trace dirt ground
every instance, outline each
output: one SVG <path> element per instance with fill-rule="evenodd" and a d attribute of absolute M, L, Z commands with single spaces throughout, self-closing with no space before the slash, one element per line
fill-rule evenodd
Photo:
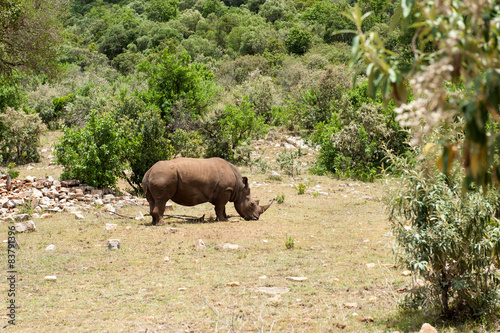
<path fill-rule="evenodd" d="M 382 180 L 371 183 L 338 180 L 324 176 L 312 176 L 305 171 L 315 161 L 314 149 L 304 149 L 305 153 L 298 161 L 303 169 L 301 174 L 292 178 L 279 169 L 273 159 L 284 148 L 285 139 L 275 142 L 258 141 L 255 156 L 267 161 L 270 168 L 262 173 L 259 167 L 239 167 L 243 174 L 249 177 L 253 197 L 265 202 L 278 196 L 285 198 L 282 203 L 275 202 L 258 221 L 245 221 L 238 217 L 227 222 L 195 223 L 171 218 L 165 226 L 152 226 L 148 215 L 144 221 L 110 215 L 98 207 L 83 211 L 84 220 L 78 220 L 70 213 L 56 213 L 52 218 L 35 220 L 36 232 L 16 235 L 21 247 L 16 250 L 15 265 L 17 272 L 15 284 L 16 325 L 8 325 L 9 316 L 0 313 L 1 327 L 7 332 L 162 332 L 364 332 L 417 331 L 422 323 L 402 319 L 396 303 L 404 296 L 396 291 L 411 284 L 411 278 L 394 265 L 392 250 L 393 242 L 383 202 L 387 184 Z M 44 142 L 41 164 L 20 167 L 21 177 L 28 175 L 59 177 L 60 167 L 50 164 L 51 144 L 58 133 Z M 174 204 L 172 213 L 197 216 L 215 214 L 210 204 L 186 208 Z M 146 206 L 128 206 L 117 209 L 121 215 L 133 217 L 148 210 Z M 120 239 L 120 250 L 109 251 L 106 246 L 107 239 Z M 9 223 L 0 223 L 0 234 L 7 240 Z M 2 282 L 0 289 L 2 295 L 8 295 L 10 285 Z M 106 223 L 118 224 L 115 231 L 105 231 Z M 7 264 L 7 243 L 3 242 L 2 253 Z M 237 214 L 230 202 L 227 206 L 228 213 Z M 224 249 L 224 244 L 238 245 L 238 249 Z M 9 274 L 3 269 L 2 277 L 5 282 Z M 300 185 L 305 188 L 305 194 L 298 194 Z M 47 280 L 46 276 L 55 276 L 57 280 Z M 55 249 L 47 250 L 48 245 L 54 245 Z"/>

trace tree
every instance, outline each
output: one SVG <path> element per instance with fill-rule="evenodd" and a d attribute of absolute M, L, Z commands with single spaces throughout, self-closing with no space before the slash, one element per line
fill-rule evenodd
<path fill-rule="evenodd" d="M 37 71 L 51 72 L 56 68 L 57 50 L 61 37 L 62 25 L 62 18 L 65 13 L 67 1 L 61 0 L 48 1 L 42 0 L 2 0 L 0 4 L 0 73 L 9 74 L 15 69 L 29 69 Z"/>
<path fill-rule="evenodd" d="M 99 187 L 112 187 L 123 174 L 126 164 L 125 156 L 128 149 L 133 149 L 136 140 L 132 138 L 123 130 L 117 127 L 111 115 L 109 114 L 98 114 L 94 109 L 89 115 L 86 126 L 78 129 L 66 129 L 64 134 L 56 148 L 56 153 L 57 163 L 64 167 L 64 173 L 60 176 L 63 178 L 76 178 L 92 186 Z"/>
<path fill-rule="evenodd" d="M 445 174 L 449 172 L 453 159 L 460 155 L 456 153 L 461 147 L 466 187 L 475 182 L 485 187 L 500 180 L 500 166 L 499 161 L 500 133 L 494 131 L 500 123 L 499 109 L 500 105 L 500 50 L 500 5 L 494 1 L 485 1 L 469 6 L 468 2 L 456 1 L 431 2 L 415 0 L 404 0 L 394 13 L 393 26 L 403 18 L 402 25 L 415 30 L 411 42 L 414 57 L 412 65 L 409 69 L 397 55 L 386 49 L 376 32 L 365 33 L 362 29 L 363 22 L 371 13 L 362 14 L 357 4 L 348 16 L 357 27 L 357 35 L 353 41 L 353 64 L 363 60 L 367 65 L 366 73 L 372 95 L 379 91 L 401 104 L 397 109 L 399 122 L 412 130 L 413 144 L 421 144 L 424 136 L 443 124 L 460 124 L 459 135 L 465 139 L 452 142 L 451 138 L 457 136 L 455 132 L 449 132 L 441 138 L 442 152 L 440 159 L 442 170 Z M 413 91 L 414 100 L 408 102 L 406 89 L 409 85 Z M 447 88 L 455 81 L 455 89 Z"/>
<path fill-rule="evenodd" d="M 148 80 L 148 89 L 142 95 L 144 100 L 148 103 L 154 104 L 160 109 L 162 117 L 168 126 L 175 121 L 173 112 L 174 108 L 182 108 L 191 120 L 196 120 L 202 115 L 206 113 L 208 105 L 215 92 L 215 85 L 213 81 L 214 76 L 212 71 L 207 69 L 205 65 L 197 63 L 191 63 L 189 55 L 185 53 L 178 56 L 170 53 L 165 49 L 160 56 L 144 62 L 139 65 L 139 70 L 147 74 Z"/>
<path fill-rule="evenodd" d="M 288 51 L 288 52 L 297 54 L 302 55 L 308 51 L 312 44 L 312 37 L 310 33 L 302 30 L 297 27 L 293 27 L 290 31 L 288 38 L 285 41 L 285 45 Z"/>

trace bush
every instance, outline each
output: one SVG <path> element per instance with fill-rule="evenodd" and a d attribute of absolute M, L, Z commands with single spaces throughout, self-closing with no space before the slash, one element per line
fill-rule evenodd
<path fill-rule="evenodd" d="M 364 180 L 373 180 L 380 171 L 384 163 L 388 149 L 399 155 L 404 154 L 408 147 L 406 143 L 406 134 L 394 120 L 395 115 L 392 109 L 385 110 L 382 104 L 362 104 L 358 109 L 346 100 L 342 110 L 332 115 L 330 122 L 317 125 L 313 139 L 322 146 L 314 171 L 319 174 L 329 171 L 343 177 L 352 177 Z"/>
<path fill-rule="evenodd" d="M 388 204 L 390 214 L 389 217 L 396 240 L 394 251 L 398 262 L 413 273 L 415 279 L 419 277 L 425 280 L 411 289 L 403 304 L 404 307 L 434 311 L 438 309 L 447 317 L 454 315 L 460 318 L 467 316 L 478 317 L 494 313 L 499 307 L 499 294 L 498 263 L 500 247 L 500 226 L 498 218 L 500 196 L 497 190 L 486 193 L 480 190 L 463 193 L 460 181 L 463 176 L 463 170 L 453 170 L 448 175 L 438 172 L 434 167 L 416 169 L 404 159 L 392 156 L 392 161 L 402 174 L 400 188 L 392 192 Z"/>
<path fill-rule="evenodd" d="M 167 136 L 166 124 L 162 118 L 160 110 L 154 105 L 148 105 L 136 96 L 128 97 L 122 93 L 118 102 L 114 108 L 114 114 L 116 122 L 122 133 L 126 133 L 132 140 L 130 145 L 123 152 L 123 156 L 124 160 L 128 161 L 131 172 L 129 175 L 123 175 L 132 187 L 138 192 L 144 175 L 151 166 L 158 161 L 170 159 L 174 154 L 174 150 L 170 141 Z"/>
<path fill-rule="evenodd" d="M 169 53 L 166 49 L 158 58 L 143 62 L 139 65 L 139 70 L 147 74 L 148 80 L 148 89 L 142 93 L 142 98 L 146 103 L 156 105 L 161 111 L 161 116 L 168 126 L 175 121 L 173 111 L 174 107 L 182 109 L 184 111 L 176 114 L 183 117 L 187 117 L 190 122 L 199 119 L 202 115 L 206 114 L 209 103 L 216 92 L 216 88 L 213 78 L 213 72 L 207 68 L 204 64 L 190 62 L 191 58 L 185 53 L 178 56 Z"/>
<path fill-rule="evenodd" d="M 220 157 L 233 162 L 249 161 L 249 156 L 245 156 L 238 150 L 246 145 L 250 145 L 251 140 L 266 132 L 267 130 L 263 117 L 256 115 L 251 103 L 245 98 L 239 105 L 227 105 L 223 111 L 217 113 L 213 119 L 203 127 L 204 135 L 208 144 L 206 153 L 207 157 Z"/>
<path fill-rule="evenodd" d="M 39 162 L 40 155 L 37 149 L 41 143 L 39 139 L 44 127 L 38 115 L 36 114 L 28 114 L 23 111 L 18 111 L 12 108 L 8 107 L 4 113 L 0 115 L 0 163 L 7 164 L 14 162 L 17 164 L 24 164 L 32 162 Z"/>
<path fill-rule="evenodd" d="M 174 156 L 178 155 L 184 157 L 201 158 L 204 154 L 204 148 L 205 148 L 202 135 L 197 131 L 186 131 L 182 129 L 177 129 L 174 133 L 169 136 L 173 146 L 174 150 Z"/>
<path fill-rule="evenodd" d="M 127 139 L 126 133 L 116 127 L 113 118 L 108 114 L 98 114 L 95 110 L 90 113 L 86 126 L 79 129 L 66 129 L 63 136 L 56 146 L 56 153 L 57 163 L 64 167 L 64 171 L 61 177 L 67 179 L 72 178 L 80 180 L 92 186 L 99 187 L 113 187 L 125 169 L 124 151 L 130 147 L 130 143 Z"/>
<path fill-rule="evenodd" d="M 297 27 L 294 27 L 290 30 L 288 38 L 285 41 L 285 45 L 289 53 L 293 53 L 298 55 L 302 55 L 308 51 L 312 44 L 312 37 L 310 33 L 301 29 Z"/>

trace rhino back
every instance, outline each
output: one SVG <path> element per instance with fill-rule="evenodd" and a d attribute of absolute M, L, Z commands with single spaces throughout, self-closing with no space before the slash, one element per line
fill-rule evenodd
<path fill-rule="evenodd" d="M 175 202 L 182 205 L 191 206 L 206 202 L 214 202 L 220 193 L 228 188 L 236 189 L 241 181 L 241 176 L 236 168 L 231 164 L 220 158 L 203 159 L 185 158 L 179 158 L 169 161 L 162 161 L 155 164 L 151 169 L 149 176 L 149 187 L 154 197 L 162 197 L 170 199 Z"/>

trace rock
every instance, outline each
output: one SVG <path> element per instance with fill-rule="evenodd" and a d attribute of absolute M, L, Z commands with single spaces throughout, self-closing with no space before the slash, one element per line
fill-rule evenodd
<path fill-rule="evenodd" d="M 405 276 L 410 276 L 411 275 L 411 271 L 407 270 L 406 270 L 402 272 L 402 275 Z"/>
<path fill-rule="evenodd" d="M 20 233 L 27 232 L 31 232 L 36 230 L 36 226 L 34 222 L 31 220 L 24 222 L 15 224 L 15 228 L 16 232 Z"/>
<path fill-rule="evenodd" d="M 106 231 L 113 231 L 117 230 L 117 224 L 106 223 L 105 228 Z"/>
<path fill-rule="evenodd" d="M 95 200 L 94 204 L 100 206 L 104 205 L 103 201 L 100 199 L 96 199 L 98 200 Z"/>
<path fill-rule="evenodd" d="M 46 251 L 51 251 L 55 250 L 56 246 L 55 248 L 55 245 L 51 244 L 52 245 L 47 246 Z"/>
<path fill-rule="evenodd" d="M 196 245 L 196 249 L 200 250 L 204 250 L 206 247 L 206 246 L 202 239 L 199 239 Z"/>
<path fill-rule="evenodd" d="M 75 213 L 75 217 L 76 219 L 80 219 L 82 220 L 86 218 L 80 213 Z"/>
<path fill-rule="evenodd" d="M 180 287 L 179 289 L 178 287 L 178 291 L 185 291 L 188 289 L 184 287 Z"/>
<path fill-rule="evenodd" d="M 232 281 L 234 282 L 230 282 L 225 285 L 229 286 L 240 286 L 240 283 L 237 281 Z"/>
<path fill-rule="evenodd" d="M 345 308 L 351 309 L 358 308 L 358 303 L 352 302 L 354 303 L 345 303 L 343 304 Z"/>
<path fill-rule="evenodd" d="M 286 280 L 288 280 L 296 282 L 300 282 L 308 280 L 308 278 L 306 277 L 295 277 L 290 276 L 286 277 Z"/>
<path fill-rule="evenodd" d="M 259 279 L 263 280 L 269 278 L 265 275 L 261 275 L 263 276 L 259 276 Z"/>
<path fill-rule="evenodd" d="M 424 323 L 421 328 L 419 332 L 420 333 L 438 333 L 438 331 L 431 325 L 427 323 Z"/>
<path fill-rule="evenodd" d="M 115 206 L 114 208 L 111 204 L 107 204 L 104 206 L 104 210 L 105 210 L 111 213 L 115 213 L 116 211 Z"/>
<path fill-rule="evenodd" d="M 27 221 L 30 217 L 30 215 L 28 214 L 16 214 L 18 215 L 14 215 L 14 220 L 18 222 Z"/>
<path fill-rule="evenodd" d="M 236 244 L 226 243 L 224 244 L 220 244 L 218 247 L 218 249 L 223 250 L 244 250 L 244 247 L 241 246 Z"/>
<path fill-rule="evenodd" d="M 165 256 L 164 259 L 165 262 L 169 262 L 170 260 L 171 259 L 167 256 Z"/>
<path fill-rule="evenodd" d="M 54 217 L 53 216 L 53 214 L 47 213 L 43 214 L 39 217 L 43 219 Z"/>
<path fill-rule="evenodd" d="M 365 265 L 368 267 L 366 268 L 370 269 L 375 267 L 377 265 L 374 263 L 369 263 Z"/>
<path fill-rule="evenodd" d="M 43 197 L 43 193 L 39 190 L 35 188 L 32 191 L 32 197 L 37 198 L 41 198 Z"/>
<path fill-rule="evenodd" d="M 370 316 L 360 319 L 360 321 L 366 323 L 370 323 L 374 321 L 375 320 L 371 317 Z"/>
<path fill-rule="evenodd" d="M 55 276 L 45 276 L 45 277 L 44 279 L 48 281 L 54 281 L 54 283 L 57 279 L 57 277 Z"/>
<path fill-rule="evenodd" d="M 139 212 L 136 216 L 135 219 L 138 220 L 143 220 L 145 219 L 143 214 L 141 213 L 143 212 Z"/>
<path fill-rule="evenodd" d="M 120 249 L 120 240 L 118 239 L 108 239 L 107 242 L 107 249 L 111 251 L 112 250 L 116 250 Z"/>
<path fill-rule="evenodd" d="M 165 230 L 165 233 L 175 233 L 179 230 L 177 228 L 169 227 L 168 226 Z"/>
<path fill-rule="evenodd" d="M 281 177 L 281 176 L 278 172 L 274 171 L 271 171 L 271 176 Z"/>

